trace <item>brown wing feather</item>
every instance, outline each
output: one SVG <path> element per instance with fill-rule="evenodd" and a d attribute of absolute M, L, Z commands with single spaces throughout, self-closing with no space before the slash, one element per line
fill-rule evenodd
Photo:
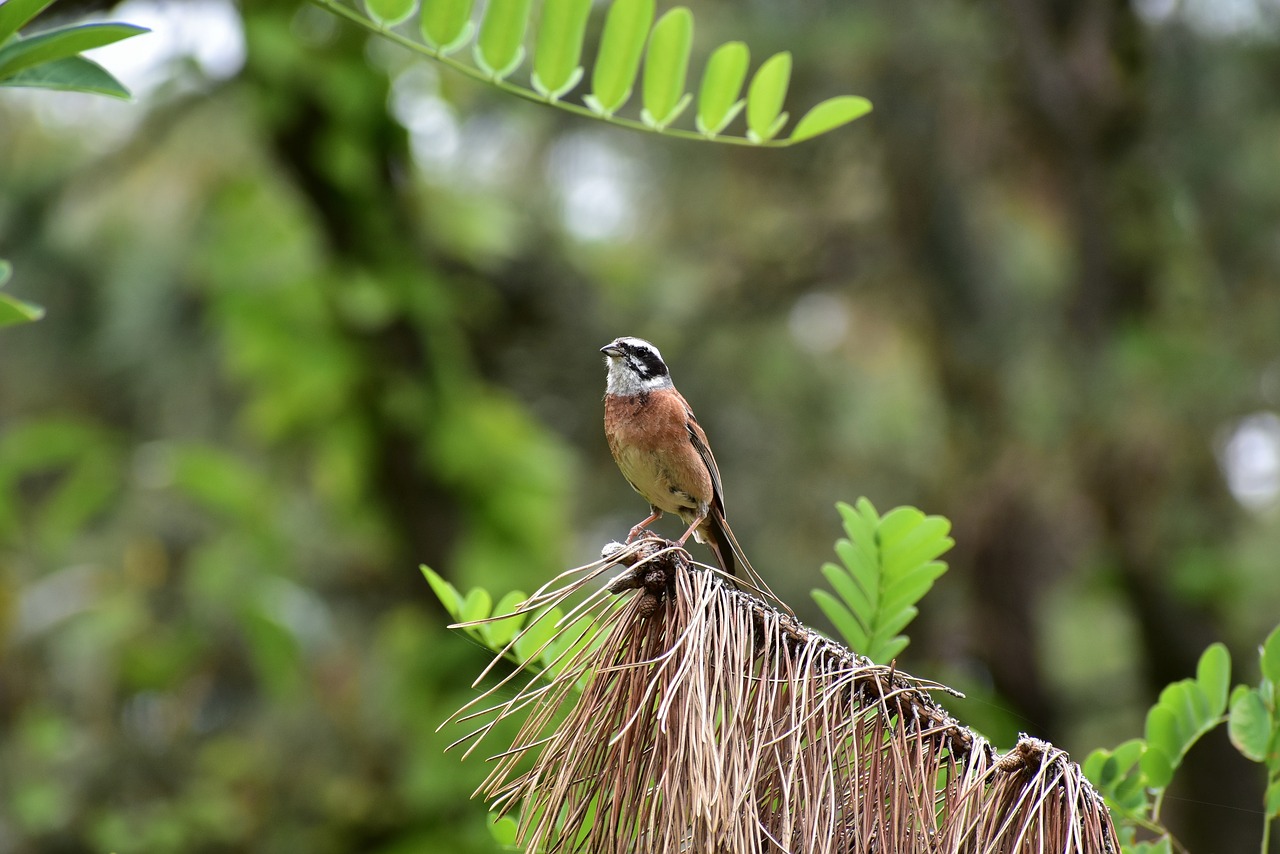
<path fill-rule="evenodd" d="M 717 508 L 723 517 L 724 511 L 724 505 L 722 485 L 718 467 L 710 449 L 706 435 L 686 402 L 685 409 L 687 418 L 686 425 L 691 442 L 701 458 L 710 475 L 713 488 L 713 506 Z"/>

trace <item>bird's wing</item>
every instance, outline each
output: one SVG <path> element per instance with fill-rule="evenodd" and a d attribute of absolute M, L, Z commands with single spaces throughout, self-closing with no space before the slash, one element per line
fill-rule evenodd
<path fill-rule="evenodd" d="M 686 427 L 689 434 L 690 440 L 709 472 L 713 488 L 713 506 L 717 508 L 722 516 L 725 512 L 722 486 L 720 476 L 716 462 L 712 453 L 705 433 L 690 409 L 686 406 Z"/>

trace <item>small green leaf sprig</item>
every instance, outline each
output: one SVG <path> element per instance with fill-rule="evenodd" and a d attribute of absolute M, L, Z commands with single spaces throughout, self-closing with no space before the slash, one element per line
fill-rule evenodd
<path fill-rule="evenodd" d="M 811 595 L 851 648 L 878 664 L 887 664 L 898 656 L 910 641 L 901 633 L 918 614 L 917 604 L 948 567 L 937 559 L 954 545 L 948 520 L 940 516 L 928 516 L 914 507 L 898 507 L 881 517 L 867 498 L 860 498 L 854 507 L 841 502 L 837 506 L 848 538 L 837 541 L 835 548 L 843 566 L 828 562 L 821 569 L 835 594 L 819 588 Z"/>
<path fill-rule="evenodd" d="M 872 107 L 866 98 L 850 95 L 833 97 L 814 106 L 796 123 L 788 136 L 781 136 L 790 116 L 784 109 L 791 73 L 791 53 L 781 51 L 765 60 L 747 83 L 751 52 L 743 42 L 733 40 L 714 49 L 702 72 L 691 129 L 673 126 L 696 100 L 687 86 L 694 31 L 693 13 L 686 7 L 674 7 L 655 20 L 655 0 L 613 0 L 605 17 L 599 48 L 590 69 L 590 90 L 577 101 L 566 99 L 587 75 L 581 58 L 592 0 L 543 0 L 538 15 L 531 0 L 488 0 L 476 23 L 475 0 L 362 0 L 360 7 L 338 0 L 312 0 L 314 3 L 414 51 L 513 94 L 618 125 L 685 138 L 754 146 L 784 147 L 827 133 L 868 113 Z M 510 79 L 525 61 L 529 29 L 535 29 L 530 82 L 526 87 Z M 638 120 L 618 115 L 631 99 L 638 80 L 641 85 L 641 107 Z M 724 132 L 739 114 L 745 114 L 746 133 L 737 135 Z M 473 65 L 453 57 L 470 42 Z M 417 14 L 415 39 L 400 30 Z"/>
<path fill-rule="evenodd" d="M 1097 786 L 1117 820 L 1124 854 L 1169 854 L 1183 849 L 1161 823 L 1161 809 L 1166 791 L 1189 750 L 1205 735 L 1225 722 L 1231 742 L 1243 756 L 1264 766 L 1267 774 L 1263 818 L 1262 854 L 1269 851 L 1271 825 L 1280 814 L 1280 673 L 1280 627 L 1275 628 L 1260 648 L 1261 680 L 1257 686 L 1239 685 L 1229 692 L 1232 665 L 1227 647 L 1220 643 L 1211 644 L 1199 659 L 1195 676 L 1168 685 L 1148 713 L 1143 737 L 1131 739 L 1112 749 L 1094 750 L 1081 766 L 1086 776 Z M 1141 829 L 1153 838 L 1137 841 L 1137 831 Z"/>

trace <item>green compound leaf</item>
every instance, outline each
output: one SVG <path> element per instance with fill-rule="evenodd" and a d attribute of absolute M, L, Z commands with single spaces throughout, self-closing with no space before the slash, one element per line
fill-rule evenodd
<path fill-rule="evenodd" d="M 396 26 L 409 18 L 417 8 L 417 0 L 364 0 L 366 10 L 370 17 L 384 27 L 388 28 Z"/>
<path fill-rule="evenodd" d="M 765 142 L 775 137 L 785 123 L 787 116 L 782 109 L 789 85 L 791 66 L 790 52 L 781 52 L 769 58 L 757 71 L 749 87 L 746 107 L 749 139 L 758 142 Z"/>
<path fill-rule="evenodd" d="M 836 596 L 817 589 L 812 595 L 852 649 L 880 664 L 893 660 L 910 642 L 900 633 L 919 614 L 915 605 L 947 567 L 936 559 L 953 545 L 948 520 L 938 516 L 927 516 L 915 508 L 899 507 L 880 518 L 871 503 L 862 497 L 854 508 L 841 502 L 838 506 L 848 538 L 839 540 L 834 547 L 843 566 L 828 562 L 821 569 Z"/>
<path fill-rule="evenodd" d="M 641 119 L 648 125 L 660 129 L 671 123 L 685 109 L 692 97 L 684 91 L 693 33 L 693 16 L 687 7 L 675 7 L 661 17 L 653 28 L 645 61 L 643 88 L 644 107 Z"/>
<path fill-rule="evenodd" d="M 523 38 L 527 27 L 531 0 L 490 0 L 481 25 L 474 53 L 477 64 L 492 80 L 500 80 L 508 76 L 518 67 L 524 56 Z"/>
<path fill-rule="evenodd" d="M 542 12 L 534 55 L 534 68 L 532 83 L 535 89 L 549 100 L 556 100 L 572 89 L 581 78 L 583 71 L 580 61 L 586 26 L 592 5 L 591 0 L 546 0 Z"/>
<path fill-rule="evenodd" d="M 699 94 L 698 111 L 695 124 L 699 132 L 709 137 L 720 133 L 733 119 L 745 104 L 745 100 L 739 99 L 749 66 L 749 50 L 745 42 L 735 41 L 722 44 L 711 56 L 704 71 Z"/>
<path fill-rule="evenodd" d="M 420 16 L 420 29 L 423 40 L 430 47 L 443 55 L 456 51 L 470 40 L 474 29 L 471 19 L 473 0 L 426 0 Z"/>
<path fill-rule="evenodd" d="M 309 1 L 404 47 L 430 57 L 463 74 L 520 97 L 541 101 L 581 116 L 597 118 L 613 125 L 685 138 L 757 146 L 786 147 L 841 126 L 869 110 L 867 101 L 850 95 L 831 99 L 810 110 L 790 138 L 778 136 L 789 116 L 782 109 L 789 85 L 791 58 L 785 51 L 769 59 L 756 73 L 744 98 L 740 97 L 751 59 L 746 45 L 733 41 L 717 48 L 707 62 L 699 90 L 699 104 L 690 129 L 675 126 L 693 98 L 686 88 L 694 16 L 685 8 L 672 9 L 654 26 L 655 0 L 601 0 L 600 6 L 608 5 L 594 65 L 582 62 L 584 37 L 596 4 L 593 0 L 541 0 L 533 65 L 526 82 L 509 79 L 525 58 L 525 40 L 532 13 L 532 0 L 487 0 L 477 37 L 472 19 L 474 0 L 418 0 L 420 42 L 390 27 L 414 7 L 416 0 L 311 0 Z M 642 59 L 646 60 L 643 102 L 636 118 L 618 114 L 633 95 Z M 723 132 L 744 107 L 748 118 L 745 136 Z M 450 56 L 476 37 L 471 63 Z M 589 72 L 590 92 L 570 100 L 568 96 Z"/>
<path fill-rule="evenodd" d="M 797 124 L 790 137 L 791 142 L 799 142 L 827 132 L 862 117 L 871 111 L 872 107 L 870 100 L 857 96 L 839 96 L 822 102 L 812 108 Z"/>
<path fill-rule="evenodd" d="M 615 0 L 606 18 L 600 46 L 592 76 L 592 94 L 584 99 L 589 108 L 603 116 L 610 116 L 629 99 L 634 85 L 645 43 L 654 14 L 654 0 Z"/>
<path fill-rule="evenodd" d="M 30 37 L 11 40 L 0 48 L 0 80 L 10 77 L 20 71 L 45 63 L 74 56 L 83 51 L 107 45 L 150 31 L 144 28 L 128 24 L 109 23 L 77 25 L 44 32 Z"/>

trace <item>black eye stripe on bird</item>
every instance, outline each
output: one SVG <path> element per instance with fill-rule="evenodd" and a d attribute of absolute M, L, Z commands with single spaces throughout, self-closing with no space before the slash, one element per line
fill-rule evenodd
<path fill-rule="evenodd" d="M 655 351 L 640 349 L 632 351 L 629 355 L 629 359 L 637 373 L 646 379 L 667 374 L 668 368 Z"/>

